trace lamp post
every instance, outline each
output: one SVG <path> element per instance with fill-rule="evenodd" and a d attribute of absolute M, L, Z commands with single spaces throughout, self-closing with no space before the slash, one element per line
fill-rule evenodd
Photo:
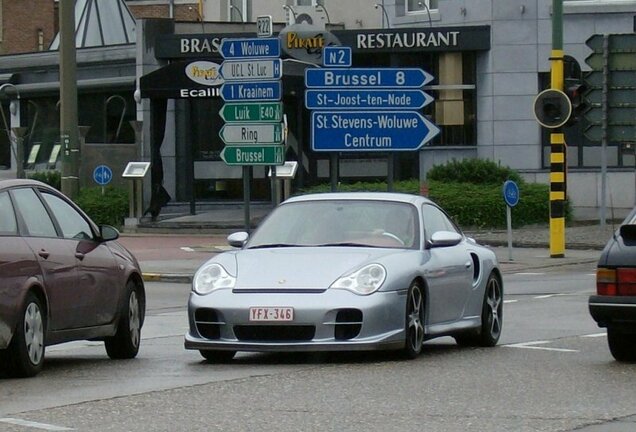
<path fill-rule="evenodd" d="M 60 43 L 59 50 L 60 76 L 60 99 L 61 103 L 60 118 L 60 128 L 62 151 L 62 163 L 61 184 L 62 192 L 73 200 L 79 193 L 79 141 L 76 72 L 75 25 L 75 1 L 63 0 L 59 2 Z"/>
<path fill-rule="evenodd" d="M 7 122 L 3 110 L 1 112 L 7 132 L 16 167 L 16 178 L 24 178 L 24 151 L 22 145 L 22 139 L 26 132 L 27 128 L 11 127 L 12 121 Z M 18 89 L 14 84 L 8 83 L 0 85 L 0 95 L 4 94 L 7 88 L 12 88 L 15 92 L 17 101 L 19 102 L 20 96 Z M 11 99 L 9 109 L 12 117 L 18 116 L 19 105 Z M 12 145 L 15 140 L 15 147 Z"/>
<path fill-rule="evenodd" d="M 29 128 L 26 127 L 12 127 L 11 129 L 12 133 L 15 138 L 15 147 L 16 169 L 16 178 L 25 178 L 24 169 L 24 149 L 23 140 Z"/>
<path fill-rule="evenodd" d="M 382 24 L 382 28 L 385 28 L 385 19 L 387 24 L 387 25 L 390 29 L 390 23 L 388 14 L 384 5 L 376 3 L 374 7 L 375 7 L 375 9 L 381 8 L 383 15 Z"/>
<path fill-rule="evenodd" d="M 331 24 L 330 17 L 327 10 L 324 5 L 320 4 L 316 4 L 315 9 L 317 11 L 319 11 L 321 8 L 323 12 L 324 12 L 327 19 L 327 23 L 330 24 Z"/>
<path fill-rule="evenodd" d="M 291 6 L 287 5 L 284 5 L 282 6 L 284 10 L 288 10 L 292 15 L 293 17 L 294 23 L 296 23 L 296 19 L 297 15 L 296 13 Z"/>
<path fill-rule="evenodd" d="M 428 16 L 429 22 L 429 26 L 432 27 L 432 21 L 431 17 L 430 10 L 426 1 L 424 2 L 420 1 L 419 0 L 418 5 L 421 9 L 423 7 L 426 11 Z"/>
<path fill-rule="evenodd" d="M 241 22 L 245 22 L 244 20 L 242 11 L 236 6 L 232 4 L 230 4 L 230 20 L 231 18 L 231 12 L 232 10 L 236 10 L 239 15 Z"/>

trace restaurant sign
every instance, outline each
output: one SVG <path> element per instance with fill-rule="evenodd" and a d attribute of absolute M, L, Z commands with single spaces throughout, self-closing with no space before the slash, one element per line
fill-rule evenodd
<path fill-rule="evenodd" d="M 220 73 L 220 65 L 214 62 L 198 60 L 200 61 L 183 61 L 172 63 L 162 68 L 141 77 L 140 82 L 141 98 L 167 98 L 174 99 L 187 98 L 215 98 L 220 97 L 220 89 L 224 81 Z"/>

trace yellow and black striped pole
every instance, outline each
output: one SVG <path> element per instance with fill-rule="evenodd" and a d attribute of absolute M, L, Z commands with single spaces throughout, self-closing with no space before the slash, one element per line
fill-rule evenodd
<path fill-rule="evenodd" d="M 551 150 L 550 155 L 550 224 L 550 256 L 554 258 L 565 257 L 565 206 L 566 192 L 567 148 L 564 135 L 561 127 L 552 130 L 550 137 Z M 563 26 L 562 19 L 563 0 L 553 0 L 551 68 L 551 88 L 562 91 L 564 87 L 564 66 L 563 37 L 562 30 Z"/>

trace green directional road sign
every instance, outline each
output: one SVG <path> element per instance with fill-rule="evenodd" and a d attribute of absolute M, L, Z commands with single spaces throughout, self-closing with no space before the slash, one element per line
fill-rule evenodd
<path fill-rule="evenodd" d="M 270 145 L 283 143 L 283 123 L 230 123 L 224 125 L 219 133 L 222 140 L 227 144 L 240 144 Z"/>
<path fill-rule="evenodd" d="M 609 125 L 607 129 L 607 140 L 612 141 L 619 142 L 632 141 L 636 141 L 636 126 L 632 125 Z M 585 137 L 591 141 L 601 142 L 602 138 L 602 127 L 599 125 L 591 125 L 584 132 Z"/>
<path fill-rule="evenodd" d="M 224 121 L 229 122 L 280 122 L 283 118 L 283 104 L 280 102 L 266 102 L 262 103 L 227 103 L 221 108 L 220 115 Z"/>
<path fill-rule="evenodd" d="M 229 165 L 283 165 L 285 161 L 285 147 L 281 145 L 275 146 L 226 146 L 221 153 L 221 158 Z"/>
<path fill-rule="evenodd" d="M 585 137 L 591 141 L 601 142 L 604 136 L 610 141 L 626 142 L 636 140 L 636 34 L 624 34 L 594 35 L 587 40 L 586 44 L 593 52 L 584 60 L 593 70 L 585 74 L 584 79 L 586 89 L 582 97 L 588 107 L 583 115 L 589 124 L 584 131 Z M 606 115 L 606 123 L 602 122 Z M 602 126 L 606 126 L 605 134 Z"/>

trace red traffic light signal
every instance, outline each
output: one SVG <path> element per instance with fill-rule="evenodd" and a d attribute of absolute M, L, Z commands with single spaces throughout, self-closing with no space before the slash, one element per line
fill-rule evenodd
<path fill-rule="evenodd" d="M 546 89 L 538 94 L 534 101 L 534 112 L 536 120 L 543 126 L 550 129 L 562 127 L 569 121 L 572 114 L 572 104 L 568 96 L 562 91 L 555 89 Z"/>

